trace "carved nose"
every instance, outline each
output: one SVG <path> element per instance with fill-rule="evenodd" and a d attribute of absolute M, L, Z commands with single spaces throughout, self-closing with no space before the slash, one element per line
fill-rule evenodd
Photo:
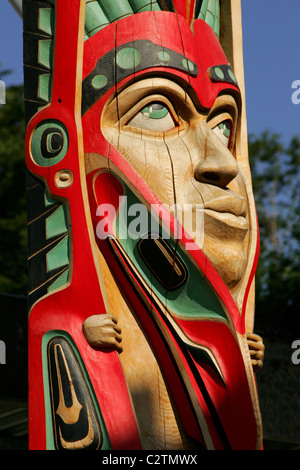
<path fill-rule="evenodd" d="M 201 167 L 197 166 L 195 173 L 195 179 L 200 182 L 215 185 L 223 188 L 227 187 L 230 182 L 236 177 L 238 171 L 232 172 L 234 171 L 227 171 L 227 169 L 223 171 L 210 167 L 205 168 L 204 164 L 199 166 Z"/>
<path fill-rule="evenodd" d="M 194 171 L 194 176 L 196 180 L 203 183 L 215 185 L 224 188 L 238 175 L 238 166 L 236 160 L 229 150 L 225 146 L 219 138 L 210 128 L 208 131 L 205 137 L 204 151 L 204 155 L 201 155 L 200 160 L 197 164 Z M 203 146 L 201 150 L 203 151 Z"/>

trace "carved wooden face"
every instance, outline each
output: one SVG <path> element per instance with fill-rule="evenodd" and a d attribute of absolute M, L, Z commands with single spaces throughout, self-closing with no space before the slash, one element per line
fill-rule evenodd
<path fill-rule="evenodd" d="M 199 112 L 185 90 L 171 80 L 155 77 L 143 79 L 136 83 L 127 87 L 106 107 L 101 120 L 101 128 L 105 137 L 127 160 L 149 185 L 160 201 L 171 208 L 176 204 L 179 210 L 192 205 L 195 220 L 197 206 L 204 205 L 204 239 L 203 250 L 228 286 L 234 287 L 241 278 L 245 268 L 248 247 L 247 236 L 249 225 L 247 218 L 247 197 L 243 179 L 239 172 L 238 164 L 230 150 L 233 146 L 237 119 L 237 106 L 230 94 L 219 97 L 208 114 Z"/>
<path fill-rule="evenodd" d="M 86 157 L 89 161 L 89 171 L 95 171 L 97 164 L 96 153 L 120 162 L 124 158 L 161 202 L 170 208 L 175 205 L 184 211 L 187 206 L 196 219 L 196 210 L 201 206 L 204 210 L 204 236 L 202 250 L 230 289 L 234 289 L 241 279 L 246 268 L 249 248 L 249 226 L 248 199 L 245 182 L 235 155 L 235 142 L 237 125 L 239 117 L 239 91 L 231 69 L 218 42 L 210 28 L 202 20 L 194 23 L 194 36 L 186 23 L 178 25 L 176 16 L 163 12 L 145 17 L 145 32 L 141 27 L 135 36 L 136 18 L 129 18 L 120 22 L 118 41 L 113 40 L 118 45 L 114 52 L 116 67 L 112 69 L 111 75 L 121 77 L 115 84 L 115 88 L 106 93 L 112 80 L 104 66 L 111 51 L 104 53 L 100 59 L 86 68 L 84 86 L 87 99 L 83 120 L 86 131 L 85 140 Z M 168 14 L 167 23 L 171 33 L 165 29 L 151 31 L 153 18 L 159 23 Z M 99 102 L 94 107 L 92 87 L 98 87 Z M 131 23 L 131 34 L 127 32 L 126 23 Z M 134 78 L 130 68 L 134 66 Z M 114 159 L 115 150 L 118 156 Z"/>

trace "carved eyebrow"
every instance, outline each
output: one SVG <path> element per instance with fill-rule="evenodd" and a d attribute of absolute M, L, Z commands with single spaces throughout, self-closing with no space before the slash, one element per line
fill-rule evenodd
<path fill-rule="evenodd" d="M 239 88 L 236 77 L 235 76 L 232 68 L 230 64 L 223 64 L 221 65 L 217 65 L 209 68 L 207 72 L 209 77 L 212 82 L 224 82 L 229 83 L 236 86 L 238 88 Z"/>
<path fill-rule="evenodd" d="M 116 84 L 134 73 L 150 68 L 157 67 L 169 67 L 178 70 L 194 77 L 198 76 L 198 68 L 195 62 L 183 55 L 170 49 L 155 44 L 148 40 L 139 40 L 130 42 L 110 51 L 99 59 L 93 71 L 83 80 L 82 87 L 82 116 L 86 113 L 89 108 L 111 88 Z"/>

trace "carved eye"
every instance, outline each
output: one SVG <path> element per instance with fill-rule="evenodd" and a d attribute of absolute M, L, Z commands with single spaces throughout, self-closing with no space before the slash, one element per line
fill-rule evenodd
<path fill-rule="evenodd" d="M 176 127 L 176 123 L 173 118 L 169 110 L 163 103 L 157 102 L 151 102 L 134 116 L 127 124 L 128 126 L 147 130 L 155 132 L 165 132 L 172 129 Z"/>
<path fill-rule="evenodd" d="M 221 140 L 226 147 L 229 147 L 230 142 L 231 130 L 231 122 L 229 119 L 221 122 L 216 126 L 212 129 Z"/>
<path fill-rule="evenodd" d="M 41 152 L 44 158 L 51 158 L 55 157 L 60 154 L 64 144 L 64 138 L 63 134 L 61 130 L 56 128 L 47 128 L 43 133 L 41 137 Z"/>
<path fill-rule="evenodd" d="M 61 123 L 54 120 L 41 122 L 33 131 L 31 143 L 31 154 L 33 159 L 38 165 L 45 166 L 51 166 L 61 161 L 66 155 L 68 148 L 68 141 L 69 143 L 67 128 Z"/>

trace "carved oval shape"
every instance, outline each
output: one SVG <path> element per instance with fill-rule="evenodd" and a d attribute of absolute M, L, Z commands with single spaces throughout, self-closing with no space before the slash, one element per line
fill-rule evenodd
<path fill-rule="evenodd" d="M 41 166 L 52 166 L 60 162 L 65 156 L 67 152 L 69 143 L 68 133 L 66 127 L 58 121 L 52 120 L 44 121 L 37 126 L 34 130 L 31 137 L 31 156 L 36 163 Z"/>

